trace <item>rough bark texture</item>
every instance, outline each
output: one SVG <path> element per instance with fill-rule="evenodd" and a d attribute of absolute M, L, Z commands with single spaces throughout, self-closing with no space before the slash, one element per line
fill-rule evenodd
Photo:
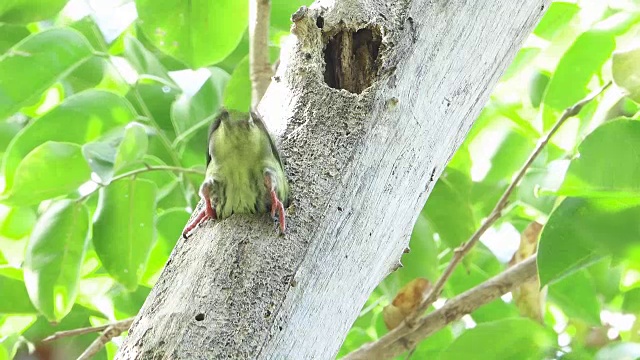
<path fill-rule="evenodd" d="M 487 0 L 482 2 L 442 0 L 386 1 L 378 0 L 340 0 L 315 3 L 310 9 L 302 9 L 293 15 L 292 40 L 283 50 L 279 69 L 259 108 L 273 130 L 285 136 L 281 144 L 293 194 L 292 205 L 288 210 L 288 234 L 279 238 L 267 216 L 235 216 L 218 223 L 208 223 L 187 240 L 178 242 L 165 270 L 144 305 L 118 355 L 119 359 L 198 359 L 249 358 L 272 359 L 326 359 L 334 357 L 369 294 L 381 280 L 395 268 L 407 245 L 414 222 L 440 173 L 483 106 L 491 90 L 546 7 L 550 0 Z"/>

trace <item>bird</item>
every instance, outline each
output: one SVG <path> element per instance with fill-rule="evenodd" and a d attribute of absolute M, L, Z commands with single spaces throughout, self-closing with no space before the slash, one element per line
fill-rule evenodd
<path fill-rule="evenodd" d="M 257 213 L 270 211 L 272 218 L 277 219 L 280 233 L 284 235 L 286 228 L 285 208 L 289 203 L 289 186 L 280 154 L 260 115 L 255 110 L 248 113 L 233 110 L 221 109 L 210 126 L 207 145 L 205 178 L 199 190 L 199 195 L 204 201 L 204 207 L 184 229 L 182 236 L 187 239 L 191 231 L 204 221 L 210 219 L 223 219 L 238 213 Z"/>

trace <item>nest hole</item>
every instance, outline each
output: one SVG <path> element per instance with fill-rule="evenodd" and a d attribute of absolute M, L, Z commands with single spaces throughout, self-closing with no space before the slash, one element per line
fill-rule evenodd
<path fill-rule="evenodd" d="M 379 64 L 378 56 L 381 44 L 381 36 L 379 30 L 375 28 L 364 28 L 356 31 L 349 29 L 342 29 L 332 35 L 328 35 L 326 39 L 326 45 L 324 50 L 325 68 L 324 78 L 327 85 L 336 89 L 344 89 L 353 93 L 360 93 L 373 84 L 377 77 Z"/>

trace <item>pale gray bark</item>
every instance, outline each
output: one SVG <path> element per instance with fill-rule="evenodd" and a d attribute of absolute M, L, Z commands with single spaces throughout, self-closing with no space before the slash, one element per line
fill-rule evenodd
<path fill-rule="evenodd" d="M 295 13 L 294 40 L 283 51 L 279 68 L 259 108 L 271 128 L 286 135 L 281 145 L 293 193 L 293 204 L 288 210 L 288 234 L 278 238 L 268 217 L 234 216 L 217 224 L 209 223 L 187 240 L 179 242 L 167 266 L 139 314 L 117 358 L 122 359 L 210 359 L 235 358 L 286 359 L 328 359 L 334 357 L 369 294 L 382 279 L 396 268 L 410 235 L 415 220 L 437 178 L 483 106 L 491 90 L 546 7 L 550 0 L 489 0 L 479 1 L 445 0 L 385 1 L 377 0 L 340 0 L 316 2 L 309 10 Z M 326 86 L 324 49 L 327 37 L 347 28 L 355 30 L 367 27 L 383 37 L 373 84 L 359 94 Z M 341 76 L 344 85 L 356 93 L 368 76 Z M 342 43 L 354 48 L 370 37 L 345 35 Z M 342 58 L 343 64 L 361 61 L 358 66 L 371 70 L 371 63 L 360 57 Z"/>

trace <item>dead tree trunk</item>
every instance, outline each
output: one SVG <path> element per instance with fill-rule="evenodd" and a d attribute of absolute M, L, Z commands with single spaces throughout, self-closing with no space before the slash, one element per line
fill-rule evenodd
<path fill-rule="evenodd" d="M 283 50 L 279 68 L 259 108 L 272 129 L 284 135 L 281 145 L 293 193 L 286 236 L 278 238 L 270 220 L 265 217 L 235 216 L 218 223 L 209 223 L 187 240 L 178 243 L 164 271 L 139 314 L 118 355 L 118 359 L 196 359 L 247 358 L 274 359 L 326 359 L 334 357 L 367 297 L 379 282 L 397 267 L 415 220 L 437 178 L 483 106 L 491 90 L 547 6 L 549 0 L 497 0 L 475 1 L 453 0 L 340 0 L 318 2 L 309 9 L 302 9 L 292 16 L 294 39 Z"/>

